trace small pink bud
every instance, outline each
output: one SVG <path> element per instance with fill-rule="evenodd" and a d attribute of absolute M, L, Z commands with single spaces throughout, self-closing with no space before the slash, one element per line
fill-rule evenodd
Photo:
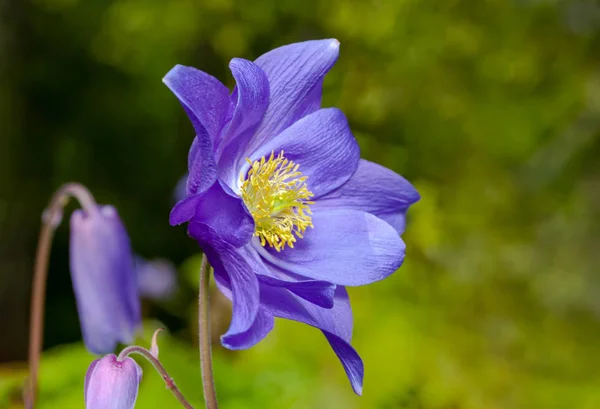
<path fill-rule="evenodd" d="M 135 404 L 142 375 L 142 368 L 131 358 L 127 357 L 122 361 L 118 361 L 114 354 L 110 354 L 92 362 L 86 375 L 84 388 L 85 404 L 86 409 L 133 409 Z"/>

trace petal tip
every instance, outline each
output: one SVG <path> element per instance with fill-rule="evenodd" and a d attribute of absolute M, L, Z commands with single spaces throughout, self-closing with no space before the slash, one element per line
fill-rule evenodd
<path fill-rule="evenodd" d="M 228 335 L 230 334 L 225 334 L 220 336 L 221 345 L 225 348 L 231 350 L 240 350 L 247 349 L 242 346 L 238 345 L 234 342 L 231 342 L 235 340 L 235 335 L 237 334 Z"/>
<path fill-rule="evenodd" d="M 413 200 L 412 204 L 416 203 L 422 199 L 422 197 L 420 193 L 419 193 L 413 185 L 414 193 L 412 198 Z"/>
<path fill-rule="evenodd" d="M 414 185 L 414 184 L 409 181 L 403 177 L 401 177 L 405 186 L 403 187 L 405 199 L 406 202 L 409 206 L 421 200 L 421 195 Z"/>
<path fill-rule="evenodd" d="M 226 335 L 221 335 L 220 338 L 221 345 L 227 349 L 231 350 L 235 350 L 236 349 L 235 346 L 229 343 L 228 340 L 229 337 Z"/>
<path fill-rule="evenodd" d="M 168 86 L 171 82 L 171 78 L 175 73 L 183 68 L 184 68 L 184 66 L 179 64 L 177 64 L 174 66 L 168 71 L 162 79 L 162 82 Z"/>
<path fill-rule="evenodd" d="M 242 63 L 250 62 L 252 62 L 243 58 L 237 57 L 235 57 L 231 59 L 229 63 L 229 65 L 230 69 L 232 65 L 234 65 Z"/>
<path fill-rule="evenodd" d="M 354 393 L 359 396 L 362 396 L 363 392 L 363 388 L 362 385 L 358 385 L 354 387 L 353 386 Z"/>
<path fill-rule="evenodd" d="M 329 40 L 330 42 L 330 47 L 335 49 L 339 49 L 340 47 L 340 41 L 334 38 Z"/>
<path fill-rule="evenodd" d="M 189 221 L 194 217 L 196 206 L 200 195 L 193 195 L 189 196 L 175 204 L 171 211 L 169 215 L 169 225 L 174 226 L 179 225 Z"/>
<path fill-rule="evenodd" d="M 169 224 L 172 226 L 176 226 L 186 222 L 184 221 L 186 220 L 181 220 L 180 216 L 179 218 L 179 213 L 175 210 L 177 209 L 173 209 L 170 214 L 169 217 Z"/>

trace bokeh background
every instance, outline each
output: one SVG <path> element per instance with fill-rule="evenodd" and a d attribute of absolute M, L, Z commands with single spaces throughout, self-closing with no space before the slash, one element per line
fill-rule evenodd
<path fill-rule="evenodd" d="M 160 80 L 175 63 L 195 66 L 233 85 L 226 63 L 233 57 L 255 58 L 278 45 L 310 39 L 334 37 L 341 41 L 341 56 L 324 85 L 324 105 L 343 108 L 366 158 L 394 169 L 415 183 L 423 198 L 411 211 L 405 236 L 409 251 L 404 266 L 386 281 L 350 290 L 355 316 L 354 343 L 366 366 L 364 397 L 355 397 L 335 356 L 317 329 L 280 320 L 267 339 L 249 351 L 231 352 L 219 347 L 218 336 L 227 327 L 231 306 L 216 294 L 213 298 L 214 350 L 218 393 L 223 408 L 464 409 L 535 408 L 600 409 L 600 3 L 592 0 L 302 0 L 237 2 L 233 0 L 0 0 L 0 397 L 0 408 L 21 408 L 19 387 L 25 375 L 28 309 L 32 264 L 41 213 L 54 189 L 72 179 L 88 185 L 99 202 L 115 204 L 127 226 L 136 252 L 146 259 L 164 258 L 175 267 L 177 284 L 169 296 L 144 300 L 147 333 L 138 341 L 145 346 L 154 327 L 166 326 L 170 332 L 161 338 L 161 358 L 187 397 L 199 408 L 203 406 L 196 348 L 196 295 L 199 250 L 182 228 L 168 227 L 168 216 L 177 182 L 186 171 L 186 155 L 194 133 L 179 104 Z M 83 408 L 83 376 L 92 357 L 82 346 L 68 268 L 68 226 L 62 223 L 53 246 L 48 294 L 40 408 Z M 137 408 L 179 407 L 156 374 L 146 365 Z"/>

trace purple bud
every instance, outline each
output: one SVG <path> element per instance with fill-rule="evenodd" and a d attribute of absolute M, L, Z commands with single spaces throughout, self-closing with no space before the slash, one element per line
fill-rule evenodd
<path fill-rule="evenodd" d="M 135 260 L 138 290 L 141 297 L 158 301 L 167 299 L 173 295 L 177 287 L 177 279 L 175 266 L 167 260 L 162 259 L 146 260 L 141 257 L 137 256 Z"/>
<path fill-rule="evenodd" d="M 132 252 L 128 236 L 115 208 L 111 206 L 98 206 L 76 211 L 71 216 L 70 262 L 72 279 L 84 342 L 90 351 L 97 354 L 103 354 L 113 351 L 118 342 L 128 344 L 133 341 L 135 331 L 141 324 L 140 308 Z"/>
<path fill-rule="evenodd" d="M 118 361 L 114 354 L 110 354 L 92 362 L 86 374 L 84 389 L 85 409 L 133 409 L 137 397 L 139 385 L 142 375 L 142 368 L 131 358 L 127 357 L 122 361 Z"/>

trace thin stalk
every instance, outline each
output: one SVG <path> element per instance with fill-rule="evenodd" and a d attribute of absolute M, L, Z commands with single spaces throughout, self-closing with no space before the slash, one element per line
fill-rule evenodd
<path fill-rule="evenodd" d="M 34 269 L 30 315 L 29 348 L 28 354 L 29 370 L 29 377 L 24 396 L 25 406 L 28 409 L 34 408 L 37 391 L 37 383 L 39 364 L 43 343 L 44 321 L 44 311 L 48 270 L 50 251 L 55 230 L 61 222 L 63 209 L 70 197 L 76 197 L 85 211 L 93 211 L 96 205 L 93 197 L 85 187 L 76 183 L 67 183 L 57 190 L 43 214 L 41 229 L 38 241 Z"/>
<path fill-rule="evenodd" d="M 209 290 L 210 266 L 205 255 L 203 255 L 200 269 L 199 292 L 199 344 L 200 362 L 205 404 L 207 409 L 218 409 L 218 405 L 217 401 L 213 375 L 211 347 L 209 308 Z"/>
<path fill-rule="evenodd" d="M 194 407 L 187 401 L 170 376 L 160 361 L 149 351 L 144 348 L 137 346 L 129 346 L 122 350 L 117 359 L 119 361 L 123 361 L 128 355 L 137 354 L 144 356 L 154 367 L 161 375 L 167 387 L 174 395 L 181 404 L 187 409 L 194 409 Z"/>
<path fill-rule="evenodd" d="M 33 409 L 37 392 L 37 380 L 39 367 L 39 363 L 43 340 L 45 292 L 47 277 L 47 270 L 51 245 L 55 229 L 51 224 L 42 224 L 41 232 L 39 237 L 36 257 L 34 269 L 33 288 L 33 293 L 31 301 L 30 322 L 30 334 L 28 358 L 29 366 L 29 372 L 28 385 L 26 386 L 25 401 L 26 408 Z"/>

